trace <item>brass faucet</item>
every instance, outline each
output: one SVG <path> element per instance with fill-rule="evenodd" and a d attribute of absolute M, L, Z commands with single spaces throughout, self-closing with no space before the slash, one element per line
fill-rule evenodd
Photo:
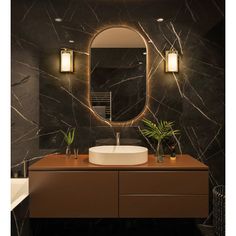
<path fill-rule="evenodd" d="M 120 145 L 120 132 L 116 132 L 116 144 L 117 146 Z"/>

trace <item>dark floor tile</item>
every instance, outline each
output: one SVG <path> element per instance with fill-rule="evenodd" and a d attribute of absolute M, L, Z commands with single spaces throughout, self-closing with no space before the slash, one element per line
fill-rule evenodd
<path fill-rule="evenodd" d="M 104 235 L 108 236 L 133 235 L 138 236 L 136 235 L 154 236 L 155 235 L 162 236 L 212 236 L 209 234 L 202 234 L 197 225 L 194 220 L 174 219 L 31 219 L 31 230 L 32 236 L 76 236 L 80 235 L 87 236 L 97 236 Z"/>

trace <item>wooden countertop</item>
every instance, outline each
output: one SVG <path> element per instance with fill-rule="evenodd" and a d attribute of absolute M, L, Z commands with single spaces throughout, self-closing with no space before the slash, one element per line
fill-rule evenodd
<path fill-rule="evenodd" d="M 66 171 L 71 170 L 69 171 L 81 170 L 79 171 L 86 170 L 135 170 L 133 171 L 140 170 L 144 170 L 142 171 L 149 170 L 208 170 L 208 167 L 204 164 L 189 155 L 185 154 L 176 156 L 176 160 L 170 160 L 169 156 L 164 156 L 164 163 L 157 163 L 155 159 L 154 155 L 148 155 L 148 162 L 144 164 L 128 166 L 129 165 L 119 166 L 115 166 L 97 165 L 89 163 L 88 159 L 88 155 L 83 154 L 78 156 L 76 160 L 74 155 L 68 156 L 61 154 L 52 154 L 44 157 L 30 166 L 29 169 L 31 171 Z"/>

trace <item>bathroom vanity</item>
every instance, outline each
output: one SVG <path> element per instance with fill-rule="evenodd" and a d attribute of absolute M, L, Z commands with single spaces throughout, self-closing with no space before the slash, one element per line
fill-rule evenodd
<path fill-rule="evenodd" d="M 141 165 L 119 166 L 109 166 L 95 165 L 88 162 L 88 155 L 80 155 L 76 160 L 73 155 L 69 158 L 64 155 L 48 155 L 29 167 L 30 214 L 30 218 L 130 218 L 205 218 L 208 214 L 208 168 L 207 166 L 188 155 L 177 155 L 176 160 L 172 160 L 166 155 L 163 163 L 157 163 L 153 155 L 148 155 L 148 162 Z"/>

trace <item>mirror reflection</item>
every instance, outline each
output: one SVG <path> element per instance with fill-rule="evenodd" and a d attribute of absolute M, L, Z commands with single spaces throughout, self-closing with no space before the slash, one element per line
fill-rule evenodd
<path fill-rule="evenodd" d="M 92 108 L 100 117 L 113 122 L 124 122 L 133 119 L 143 111 L 146 101 L 146 46 L 141 36 L 136 32 L 130 29 L 121 27 L 114 27 L 103 31 L 96 36 L 92 43 L 91 48 L 90 89 L 90 96 Z"/>

